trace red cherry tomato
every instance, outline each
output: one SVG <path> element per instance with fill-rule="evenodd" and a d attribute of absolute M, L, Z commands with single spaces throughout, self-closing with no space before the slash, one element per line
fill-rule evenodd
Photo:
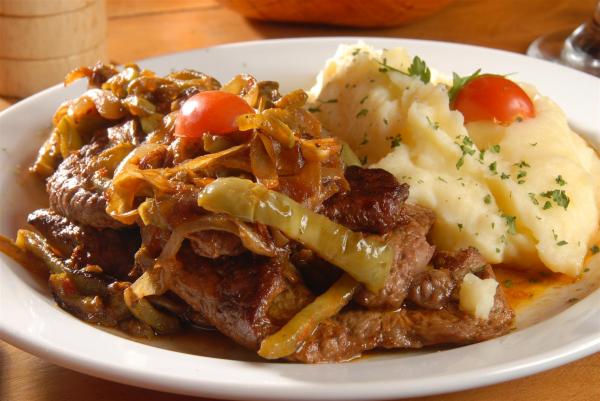
<path fill-rule="evenodd" d="M 241 115 L 255 112 L 253 108 L 246 103 L 241 97 L 230 93 L 219 91 L 205 91 L 194 95 L 184 102 L 176 119 L 175 131 L 175 135 L 181 137 L 201 137 L 204 133 L 219 134 L 226 134 L 237 131 L 236 118 Z"/>
<path fill-rule="evenodd" d="M 461 88 L 451 106 L 463 114 L 465 123 L 484 120 L 509 124 L 516 120 L 535 117 L 534 105 L 528 95 L 514 82 L 502 76 L 485 74 L 474 78 Z"/>

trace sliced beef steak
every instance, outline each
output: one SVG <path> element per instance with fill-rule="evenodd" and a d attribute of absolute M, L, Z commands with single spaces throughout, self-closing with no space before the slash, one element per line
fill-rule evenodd
<path fill-rule="evenodd" d="M 73 223 L 66 218 L 48 209 L 40 209 L 35 211 L 28 216 L 28 222 L 33 226 L 48 240 L 49 244 L 55 248 L 66 258 L 70 258 L 75 267 L 82 268 L 89 264 L 97 265 L 101 267 L 105 273 L 117 278 L 126 278 L 134 264 L 134 255 L 140 245 L 139 229 L 126 230 L 100 229 Z"/>
<path fill-rule="evenodd" d="M 514 315 L 507 303 L 502 291 L 498 289 L 495 296 L 495 303 L 488 319 L 484 320 L 473 317 L 459 310 L 456 302 L 446 305 L 442 310 L 423 310 L 405 309 L 389 311 L 355 310 L 344 312 L 321 323 L 312 335 L 295 354 L 288 359 L 310 363 L 344 361 L 360 356 L 362 352 L 378 348 L 419 348 L 430 345 L 443 344 L 465 344 L 482 341 L 505 334 L 511 329 Z M 483 278 L 494 277 L 491 269 L 488 265 L 479 275 Z"/>
<path fill-rule="evenodd" d="M 247 254 L 237 257 L 230 257 L 215 260 L 199 257 L 188 247 L 183 247 L 178 256 L 181 262 L 180 266 L 169 271 L 169 287 L 172 291 L 205 317 L 207 321 L 221 332 L 247 348 L 258 349 L 261 340 L 278 329 L 290 319 L 304 306 L 312 300 L 312 295 L 303 285 L 294 268 L 284 259 L 257 257 Z"/>
<path fill-rule="evenodd" d="M 345 177 L 350 186 L 350 191 L 339 193 L 328 199 L 317 211 L 325 215 L 334 221 L 355 231 L 359 231 L 380 234 L 386 233 L 396 226 L 400 220 L 402 213 L 401 208 L 409 193 L 409 186 L 405 184 L 400 184 L 392 174 L 382 169 L 366 169 L 354 166 L 350 166 L 345 169 Z"/>
<path fill-rule="evenodd" d="M 354 297 L 354 301 L 368 308 L 387 309 L 396 309 L 402 306 L 413 283 L 414 278 L 426 270 L 428 264 L 434 252 L 434 247 L 427 242 L 426 235 L 429 231 L 434 221 L 434 214 L 427 209 L 414 205 L 406 204 L 401 207 L 401 215 L 397 218 L 401 221 L 394 229 L 382 238 L 394 249 L 394 262 L 384 288 L 375 294 L 364 288 L 360 289 Z"/>
<path fill-rule="evenodd" d="M 120 228 L 124 225 L 115 220 L 106 213 L 106 200 L 103 193 L 110 177 L 103 176 L 102 171 L 96 171 L 94 160 L 104 147 L 106 143 L 106 138 L 102 140 L 94 141 L 68 156 L 58 167 L 54 174 L 48 178 L 46 189 L 49 196 L 50 208 L 72 221 L 97 228 Z"/>
<path fill-rule="evenodd" d="M 467 273 L 478 273 L 485 269 L 487 264 L 479 252 L 474 248 L 467 248 L 454 253 L 442 251 L 438 251 L 432 261 L 433 267 L 426 270 L 419 275 L 414 281 L 408 294 L 408 299 L 417 306 L 428 309 L 441 309 L 447 305 L 452 299 L 457 300 L 458 296 L 459 284 Z"/>

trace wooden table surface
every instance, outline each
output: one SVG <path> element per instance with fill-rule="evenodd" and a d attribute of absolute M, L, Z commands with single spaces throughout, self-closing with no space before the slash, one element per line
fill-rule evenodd
<path fill-rule="evenodd" d="M 291 25 L 248 21 L 211 0 L 108 0 L 108 46 L 110 60 L 119 63 L 172 52 L 230 42 L 283 37 L 357 35 L 431 39 L 467 43 L 524 53 L 531 41 L 541 34 L 574 27 L 591 16 L 596 0 L 459 0 L 435 15 L 399 28 L 362 30 L 321 26 Z M 157 400 L 184 401 L 193 398 L 166 394 L 114 383 L 84 375 L 59 367 L 0 342 L 0 401 L 62 401 L 78 400 L 92 401 Z M 600 353 L 567 365 L 529 377 L 483 388 L 441 396 L 421 398 L 419 400 L 458 401 L 490 400 L 519 401 L 559 400 L 584 401 L 600 400 Z M 0 109 L 7 107 L 12 101 L 0 99 Z"/>

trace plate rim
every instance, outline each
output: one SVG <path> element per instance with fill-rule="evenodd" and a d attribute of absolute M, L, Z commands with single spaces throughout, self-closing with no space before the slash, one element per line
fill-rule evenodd
<path fill-rule="evenodd" d="M 41 344 L 32 337 L 20 336 L 2 323 L 4 319 L 0 319 L 0 338 L 6 342 L 58 365 L 94 376 L 130 385 L 182 394 L 197 395 L 220 398 L 238 398 L 243 399 L 260 397 L 264 399 L 335 399 L 342 396 L 349 399 L 388 398 L 408 397 L 438 394 L 488 385 L 532 374 L 555 367 L 596 352 L 600 350 L 600 332 L 580 338 L 577 342 L 564 345 L 535 357 L 526 358 L 516 367 L 517 360 L 485 369 L 481 378 L 477 381 L 469 383 L 460 380 L 461 374 L 448 375 L 444 382 L 433 384 L 429 383 L 427 389 L 415 390 L 392 388 L 379 388 L 364 390 L 366 383 L 349 383 L 341 393 L 339 384 L 328 385 L 321 383 L 295 381 L 293 385 L 286 382 L 273 393 L 274 383 L 270 383 L 268 389 L 263 383 L 252 386 L 243 385 L 239 388 L 230 388 L 224 391 L 220 383 L 201 381 L 190 383 L 185 380 L 179 383 L 163 383 L 157 378 L 135 372 L 129 366 L 119 366 L 115 370 L 115 364 L 104 361 L 95 361 L 81 355 L 65 353 L 60 347 Z M 528 56 L 503 50 L 467 44 L 428 40 L 363 36 L 329 36 L 325 37 L 311 37 L 258 40 L 231 43 L 170 53 L 138 60 L 140 64 L 155 62 L 164 59 L 181 57 L 182 55 L 215 49 L 248 47 L 299 42 L 330 42 L 341 43 L 361 40 L 368 41 L 388 41 L 397 45 L 411 45 L 417 47 L 421 44 L 452 46 L 458 48 L 472 48 L 478 51 L 490 52 L 532 59 Z M 18 113 L 20 109 L 61 89 L 61 84 L 57 84 L 20 101 L 0 113 L 0 122 L 9 114 Z M 600 290 L 597 290 L 572 308 L 581 308 L 595 300 L 600 300 Z M 306 390 L 310 388 L 317 390 L 309 395 L 301 395 L 289 394 L 290 390 Z M 580 74 L 587 79 L 592 76 L 566 67 L 546 62 L 570 72 Z M 309 369 L 315 369 L 315 365 L 296 365 Z M 157 348 L 124 340 L 139 346 Z M 232 364 L 243 364 L 239 361 L 226 361 Z M 554 320 L 559 314 L 539 324 Z M 194 358 L 215 359 L 193 355 Z M 159 352 L 174 352 L 161 349 Z M 196 386 L 203 386 L 200 392 Z M 95 330 L 94 326 L 86 325 Z M 271 393 L 265 394 L 265 389 Z"/>

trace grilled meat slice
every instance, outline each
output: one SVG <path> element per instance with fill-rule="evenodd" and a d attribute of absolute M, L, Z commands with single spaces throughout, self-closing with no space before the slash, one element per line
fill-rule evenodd
<path fill-rule="evenodd" d="M 465 344 L 487 340 L 504 334 L 511 330 L 514 314 L 507 303 L 502 291 L 498 289 L 495 296 L 495 304 L 487 320 L 478 319 L 459 310 L 456 302 L 448 304 L 441 310 L 424 310 L 404 309 L 393 311 L 353 310 L 344 312 L 321 323 L 312 335 L 294 355 L 288 359 L 310 363 L 345 361 L 360 356 L 362 352 L 377 348 L 420 348 L 425 346 L 441 344 Z M 494 277 L 491 267 L 487 266 L 479 275 L 483 278 Z"/>
<path fill-rule="evenodd" d="M 81 268 L 91 264 L 100 266 L 105 273 L 116 278 L 125 279 L 134 265 L 134 254 L 140 246 L 140 237 L 138 229 L 124 230 L 100 229 L 76 224 L 64 217 L 48 209 L 40 209 L 35 211 L 28 216 L 28 222 L 33 226 L 48 240 L 49 244 L 58 250 L 66 258 L 70 258 L 75 268 Z"/>
<path fill-rule="evenodd" d="M 106 207 L 107 203 L 103 193 L 109 181 L 108 172 L 96 169 L 94 161 L 96 157 L 103 149 L 108 139 L 104 138 L 94 141 L 68 156 L 58 167 L 54 174 L 48 178 L 46 187 L 49 198 L 50 208 L 60 214 L 75 222 L 97 228 L 122 228 L 123 224 L 115 220 L 106 213 Z"/>
<path fill-rule="evenodd" d="M 434 215 L 430 210 L 416 205 L 406 204 L 400 208 L 399 223 L 394 229 L 382 238 L 394 249 L 395 257 L 394 262 L 384 288 L 376 294 L 369 291 L 365 288 L 361 288 L 354 297 L 354 301 L 368 308 L 386 309 L 390 310 L 400 308 L 405 300 L 410 288 L 413 284 L 414 278 L 426 270 L 428 264 L 434 252 L 434 247 L 427 242 L 426 236 L 434 221 Z"/>
<path fill-rule="evenodd" d="M 452 300 L 457 300 L 459 287 L 457 283 L 461 283 L 465 275 L 470 272 L 475 274 L 483 270 L 486 266 L 486 262 L 475 248 L 466 248 L 454 253 L 442 251 L 437 252 L 432 261 L 433 267 L 422 272 L 420 276 L 416 278 L 408 294 L 408 299 L 415 305 L 423 308 L 436 310 L 444 307 Z"/>
<path fill-rule="evenodd" d="M 351 187 L 349 191 L 336 194 L 327 200 L 317 211 L 325 215 L 334 221 L 353 230 L 378 234 L 384 234 L 394 228 L 401 220 L 402 212 L 401 208 L 409 193 L 409 186 L 405 184 L 400 184 L 392 174 L 382 169 L 366 169 L 354 166 L 350 166 L 345 169 L 345 177 Z"/>
<path fill-rule="evenodd" d="M 258 257 L 248 254 L 237 257 L 231 257 L 215 260 L 199 257 L 188 247 L 184 246 L 179 254 L 180 266 L 169 270 L 169 288 L 195 310 L 201 313 L 210 324 L 214 326 L 222 333 L 245 347 L 256 350 L 264 338 L 278 329 L 302 308 L 312 300 L 312 295 L 304 286 L 294 268 L 285 259 Z"/>

